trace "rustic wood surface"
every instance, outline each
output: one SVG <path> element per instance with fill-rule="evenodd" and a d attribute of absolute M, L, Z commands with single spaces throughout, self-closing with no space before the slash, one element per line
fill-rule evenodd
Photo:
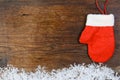
<path fill-rule="evenodd" d="M 89 58 L 87 54 L 87 45 L 81 44 L 79 42 L 79 37 L 84 27 L 86 19 L 86 15 L 90 13 L 99 13 L 95 5 L 95 0 L 0 0 L 0 66 L 2 67 L 8 65 L 6 64 L 11 64 L 15 66 L 20 68 L 24 68 L 28 70 L 31 70 L 35 68 L 39 65 L 45 66 L 49 69 L 53 69 L 54 68 L 56 69 L 66 67 L 70 65 L 70 64 L 87 63 L 87 64 L 92 62 Z M 109 12 L 114 14 L 116 18 L 115 19 L 115 33 L 116 47 L 114 56 L 106 63 L 108 66 L 115 67 L 120 66 L 120 13 L 120 4 L 120 0 L 110 0 L 108 8 Z"/>

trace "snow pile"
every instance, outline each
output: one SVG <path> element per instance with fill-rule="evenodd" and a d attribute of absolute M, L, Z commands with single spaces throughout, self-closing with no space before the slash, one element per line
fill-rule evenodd
<path fill-rule="evenodd" d="M 39 66 L 38 67 L 35 71 L 36 72 L 25 72 L 25 70 L 23 69 L 19 70 L 19 69 L 9 65 L 8 67 L 4 68 L 0 68 L 0 80 L 120 80 L 120 76 L 117 76 L 119 75 L 112 70 L 112 69 L 105 66 L 103 66 L 100 64 L 98 65 L 93 63 L 93 64 L 86 65 L 82 64 L 76 65 L 75 64 L 70 66 L 69 68 L 65 68 L 56 70 L 52 70 L 51 72 L 47 72 L 43 67 Z"/>

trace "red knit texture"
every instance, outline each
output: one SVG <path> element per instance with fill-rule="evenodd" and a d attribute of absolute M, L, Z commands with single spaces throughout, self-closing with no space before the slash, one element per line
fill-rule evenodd
<path fill-rule="evenodd" d="M 86 26 L 84 30 L 81 35 L 80 40 L 79 38 L 80 43 L 88 44 L 88 53 L 91 59 L 95 62 L 103 62 L 101 63 L 108 61 L 112 56 L 114 52 L 115 46 L 114 36 L 114 32 L 113 27 L 109 26 L 103 26 L 105 27 L 99 26 L 93 26 L 95 27 L 91 26 Z"/>

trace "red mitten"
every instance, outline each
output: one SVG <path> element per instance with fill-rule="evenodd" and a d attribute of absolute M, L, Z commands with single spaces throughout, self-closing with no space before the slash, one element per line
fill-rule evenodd
<path fill-rule="evenodd" d="M 113 30 L 114 22 L 114 15 L 112 14 L 107 15 L 99 14 L 89 14 L 87 17 L 86 27 L 85 28 L 81 35 L 80 39 L 78 40 L 82 43 L 88 44 L 88 53 L 91 59 L 96 62 L 105 62 L 111 58 L 114 52 L 115 45 L 114 34 L 114 28 Z"/>

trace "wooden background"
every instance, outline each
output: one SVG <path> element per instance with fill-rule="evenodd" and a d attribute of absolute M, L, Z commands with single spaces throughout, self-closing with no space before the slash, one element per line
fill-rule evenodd
<path fill-rule="evenodd" d="M 95 0 L 0 0 L 0 66 L 2 67 L 8 65 L 6 64 L 11 64 L 15 66 L 20 68 L 24 68 L 28 70 L 31 70 L 35 68 L 39 65 L 45 66 L 49 69 L 53 69 L 54 68 L 56 69 L 66 67 L 70 64 L 86 63 L 87 64 L 92 62 L 89 58 L 87 54 L 87 45 L 81 44 L 79 42 L 79 37 L 81 33 L 84 28 L 85 23 L 87 14 L 92 13 L 99 13 L 95 5 Z M 114 29 L 115 29 L 115 33 L 116 47 L 114 56 L 106 63 L 108 66 L 115 67 L 120 66 L 120 8 L 120 0 L 109 0 L 109 4 L 108 9 L 109 13 L 112 13 L 116 16 L 115 21 L 116 21 Z M 102 5 L 102 0 L 100 1 Z"/>

